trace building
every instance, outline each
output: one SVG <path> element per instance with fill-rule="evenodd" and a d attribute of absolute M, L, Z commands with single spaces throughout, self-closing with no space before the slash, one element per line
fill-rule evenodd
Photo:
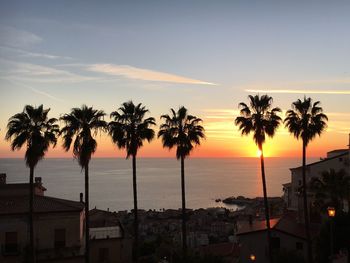
<path fill-rule="evenodd" d="M 127 263 L 132 262 L 132 239 L 126 232 L 119 220 L 116 212 L 105 211 L 101 210 L 95 208 L 95 209 L 90 210 L 89 214 L 90 230 L 90 258 L 91 262 L 102 263 L 108 262 L 109 263 Z"/>
<path fill-rule="evenodd" d="M 313 163 L 307 164 L 306 169 L 306 182 L 309 183 L 312 177 L 320 177 L 322 172 L 327 171 L 331 169 L 338 171 L 342 169 L 349 171 L 350 167 L 349 163 L 350 157 L 349 159 L 350 149 L 342 149 L 338 150 L 334 150 L 327 153 L 327 157 Z M 287 183 L 283 185 L 284 195 L 284 199 L 288 210 L 303 211 L 300 191 L 302 184 L 302 166 L 290 169 L 291 173 L 291 182 Z M 312 193 L 308 192 L 309 200 L 309 206 L 312 201 Z"/>
<path fill-rule="evenodd" d="M 84 204 L 80 202 L 45 196 L 44 193 L 46 189 L 42 185 L 41 178 L 35 178 L 34 215 L 34 236 L 36 251 L 37 262 L 83 262 L 84 247 L 83 228 L 85 215 L 84 210 Z M 0 262 L 8 263 L 13 262 L 25 262 L 26 255 L 29 242 L 29 217 L 28 213 L 29 207 L 29 183 L 9 184 L 6 183 L 6 174 L 1 174 L 0 179 L 0 241 L 1 247 Z"/>
<path fill-rule="evenodd" d="M 62 262 L 66 263 L 73 262 L 84 262 L 85 245 L 84 230 L 85 213 L 82 193 L 80 196 L 80 202 L 51 197 L 43 195 L 46 189 L 42 184 L 41 178 L 37 177 L 34 184 L 35 193 L 34 200 L 34 236 L 37 262 Z M 0 262 L 8 263 L 17 262 L 24 262 L 27 255 L 27 250 L 29 243 L 29 183 L 24 183 L 6 184 L 6 174 L 0 174 L 0 243 L 1 247 Z M 90 262 L 95 263 L 127 263 L 132 261 L 132 238 L 126 234 L 124 229 L 118 219 L 117 213 L 95 209 L 90 212 Z"/>
<path fill-rule="evenodd" d="M 288 251 L 306 259 L 307 257 L 307 242 L 304 225 L 296 221 L 296 213 L 288 213 L 279 218 L 274 219 L 270 219 L 271 235 L 271 245 L 274 253 L 276 254 L 282 251 Z M 240 245 L 240 263 L 252 262 L 252 257 L 259 263 L 269 263 L 269 258 L 267 238 L 266 220 L 258 221 L 244 222 L 238 225 L 238 230 L 236 234 L 237 239 Z M 313 229 L 312 233 L 312 237 L 314 237 L 318 230 Z"/>

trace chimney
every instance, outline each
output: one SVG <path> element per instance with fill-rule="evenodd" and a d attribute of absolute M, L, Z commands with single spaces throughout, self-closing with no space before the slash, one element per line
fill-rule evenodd
<path fill-rule="evenodd" d="M 0 185 L 6 184 L 6 173 L 0 173 Z"/>
<path fill-rule="evenodd" d="M 84 202 L 83 199 L 83 193 L 80 193 L 80 202 L 83 203 Z"/>
<path fill-rule="evenodd" d="M 42 178 L 40 177 L 35 177 L 35 184 L 43 185 L 42 184 Z"/>

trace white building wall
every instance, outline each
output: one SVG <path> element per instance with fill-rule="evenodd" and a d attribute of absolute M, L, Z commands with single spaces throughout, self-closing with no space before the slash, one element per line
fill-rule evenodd
<path fill-rule="evenodd" d="M 306 173 L 306 182 L 309 183 L 312 177 L 320 177 L 323 171 L 328 171 L 329 169 L 333 169 L 336 171 L 343 169 L 349 172 L 349 155 L 343 155 L 339 157 L 334 158 L 317 163 L 313 165 L 307 166 Z M 288 209 L 297 210 L 298 208 L 298 190 L 302 185 L 302 167 L 291 169 L 291 205 Z"/>

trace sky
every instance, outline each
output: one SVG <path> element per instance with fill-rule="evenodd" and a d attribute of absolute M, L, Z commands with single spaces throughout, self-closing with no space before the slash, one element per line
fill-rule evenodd
<path fill-rule="evenodd" d="M 273 97 L 274 104 L 283 110 L 282 118 L 293 102 L 308 95 L 315 101 L 319 101 L 329 118 L 327 131 L 320 137 L 313 140 L 308 149 L 308 156 L 322 157 L 330 150 L 347 147 L 350 129 L 350 1 L 138 1 L 12 1 L 0 1 L 0 157 L 23 157 L 23 151 L 11 152 L 9 142 L 4 140 L 8 118 L 22 111 L 25 104 L 40 105 L 51 109 L 49 116 L 58 118 L 71 109 L 86 104 L 105 111 L 108 115 L 126 101 L 144 104 L 160 125 L 160 115 L 169 113 L 170 108 L 186 107 L 192 115 L 202 118 L 207 139 L 193 151 L 192 157 L 227 157 L 256 156 L 257 149 L 251 136 L 242 137 L 233 121 L 238 115 L 238 103 L 247 101 L 248 94 L 267 94 Z M 297 157 L 301 156 L 301 143 L 293 138 L 282 126 L 273 139 L 269 139 L 264 146 L 265 156 Z M 125 157 L 125 152 L 118 150 L 106 135 L 100 133 L 97 137 L 98 149 L 94 157 Z M 142 148 L 138 155 L 142 157 L 174 157 L 175 153 L 162 148 L 161 141 L 157 139 Z M 72 157 L 72 152 L 65 153 L 59 142 L 55 149 L 50 149 L 46 157 Z"/>

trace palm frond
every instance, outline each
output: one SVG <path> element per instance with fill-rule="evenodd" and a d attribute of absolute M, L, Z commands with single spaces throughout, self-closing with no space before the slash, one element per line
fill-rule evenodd
<path fill-rule="evenodd" d="M 265 141 L 266 135 L 273 137 L 282 120 L 277 113 L 281 112 L 280 108 L 272 108 L 271 110 L 273 100 L 271 96 L 265 95 L 260 96 L 258 95 L 248 95 L 249 105 L 243 102 L 239 103 L 240 116 L 236 117 L 235 121 L 235 125 L 237 125 L 242 135 L 248 135 L 253 132 L 253 138 L 254 142 L 258 145 L 262 145 Z"/>
<path fill-rule="evenodd" d="M 143 146 L 143 141 L 146 140 L 149 142 L 155 137 L 155 131 L 150 127 L 156 125 L 155 119 L 151 117 L 144 119 L 145 115 L 150 111 L 140 103 L 135 106 L 132 101 L 128 101 L 123 103 L 121 107 L 116 111 L 112 112 L 110 116 L 111 116 L 112 120 L 108 125 L 108 131 L 111 137 L 113 142 L 117 145 L 118 148 L 126 148 L 127 155 L 125 156 L 128 158 L 133 155 L 137 155 L 138 150 Z"/>
<path fill-rule="evenodd" d="M 86 105 L 82 105 L 81 108 L 72 108 L 70 114 L 65 114 L 59 119 L 66 125 L 60 130 L 60 134 L 63 138 L 63 142 L 62 146 L 68 152 L 73 142 L 73 156 L 78 160 L 79 164 L 84 169 L 88 164 L 97 147 L 97 143 L 93 136 L 99 131 L 104 132 L 107 128 L 107 124 L 103 119 L 105 115 L 104 111 L 94 109 Z"/>
<path fill-rule="evenodd" d="M 11 150 L 19 150 L 26 144 L 25 158 L 27 166 L 34 168 L 39 161 L 43 158 L 51 145 L 55 147 L 59 130 L 57 123 L 57 119 L 54 118 L 48 119 L 48 114 L 51 109 L 44 109 L 42 105 L 35 107 L 30 105 L 26 105 L 21 113 L 17 113 L 10 118 L 7 127 L 7 132 L 4 139 L 11 141 Z"/>
<path fill-rule="evenodd" d="M 176 113 L 174 109 L 170 109 L 172 116 L 166 115 L 162 115 L 160 119 L 164 119 L 164 123 L 160 124 L 160 129 L 158 133 L 158 138 L 161 138 L 163 147 L 170 149 L 176 147 L 176 156 L 179 160 L 181 157 L 185 157 L 189 155 L 195 146 L 200 145 L 202 139 L 205 139 L 205 133 L 204 129 L 200 124 L 203 120 L 187 113 L 189 111 L 183 106 L 181 106 Z"/>
<path fill-rule="evenodd" d="M 323 112 L 322 108 L 319 101 L 312 103 L 312 99 L 304 97 L 304 100 L 299 99 L 292 103 L 292 108 L 286 112 L 286 117 L 284 121 L 285 127 L 298 139 L 302 139 L 307 146 L 317 135 L 320 136 L 324 132 L 327 127 L 328 118 Z"/>

